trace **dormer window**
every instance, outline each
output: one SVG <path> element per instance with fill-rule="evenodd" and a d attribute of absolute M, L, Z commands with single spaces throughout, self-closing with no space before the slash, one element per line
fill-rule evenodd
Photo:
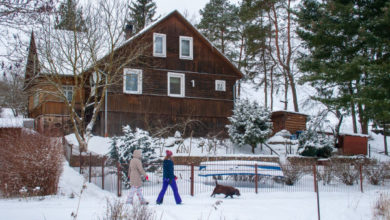
<path fill-rule="evenodd" d="M 73 96 L 73 86 L 63 86 L 63 91 L 65 96 L 69 103 L 70 101 L 71 103 Z"/>
<path fill-rule="evenodd" d="M 180 36 L 180 59 L 185 59 L 192 60 L 193 58 L 193 38 L 191 37 L 184 36 Z"/>
<path fill-rule="evenodd" d="M 226 81 L 224 80 L 215 80 L 215 90 L 218 91 L 226 91 Z"/>
<path fill-rule="evenodd" d="M 153 35 L 153 56 L 158 57 L 166 57 L 166 36 L 165 34 L 155 33 Z"/>

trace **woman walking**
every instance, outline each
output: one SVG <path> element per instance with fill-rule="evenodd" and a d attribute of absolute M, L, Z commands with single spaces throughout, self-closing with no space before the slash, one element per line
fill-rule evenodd
<path fill-rule="evenodd" d="M 129 166 L 128 175 L 130 179 L 130 186 L 131 186 L 129 194 L 126 203 L 133 205 L 133 199 L 135 192 L 139 198 L 141 204 L 143 205 L 147 205 L 148 203 L 144 198 L 142 192 L 142 181 L 141 177 L 144 176 L 147 181 L 148 177 L 144 170 L 142 166 L 141 158 L 142 158 L 141 150 L 134 150 L 133 154 L 133 158 L 130 161 Z"/>
<path fill-rule="evenodd" d="M 173 154 L 170 150 L 166 150 L 166 157 L 164 158 L 163 165 L 163 186 L 161 191 L 158 196 L 156 203 L 158 204 L 162 204 L 165 193 L 167 189 L 168 185 L 170 185 L 174 194 L 174 196 L 175 200 L 178 205 L 182 203 L 182 201 L 178 192 L 178 189 L 176 183 L 176 177 L 174 174 L 174 164 L 172 160 L 172 154 Z"/>

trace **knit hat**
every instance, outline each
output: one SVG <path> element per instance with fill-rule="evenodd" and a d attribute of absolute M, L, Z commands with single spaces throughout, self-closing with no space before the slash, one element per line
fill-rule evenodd
<path fill-rule="evenodd" d="M 173 155 L 172 151 L 168 150 L 166 150 L 166 156 L 167 156 L 169 157 Z"/>

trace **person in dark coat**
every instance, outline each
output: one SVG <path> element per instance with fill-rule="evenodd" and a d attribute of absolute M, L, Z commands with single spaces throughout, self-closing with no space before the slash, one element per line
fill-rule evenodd
<path fill-rule="evenodd" d="M 181 204 L 182 202 L 180 195 L 179 195 L 177 186 L 176 181 L 177 178 L 174 174 L 174 164 L 172 160 L 172 154 L 173 154 L 170 150 L 166 150 L 166 157 L 164 158 L 163 165 L 163 185 L 161 191 L 158 196 L 156 203 L 158 204 L 162 204 L 165 193 L 167 189 L 168 185 L 170 185 L 174 194 L 174 199 L 175 197 L 176 204 Z"/>

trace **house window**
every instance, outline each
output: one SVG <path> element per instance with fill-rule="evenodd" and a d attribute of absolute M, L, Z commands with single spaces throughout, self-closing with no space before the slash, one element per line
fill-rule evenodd
<path fill-rule="evenodd" d="M 192 37 L 180 36 L 180 59 L 187 59 L 192 60 L 193 58 L 193 39 Z"/>
<path fill-rule="evenodd" d="M 129 94 L 141 94 L 142 92 L 142 70 L 138 69 L 132 69 L 126 68 L 124 69 L 123 88 L 123 92 Z"/>
<path fill-rule="evenodd" d="M 71 102 L 73 97 L 73 86 L 63 86 L 63 91 L 67 100 L 69 101 L 67 102 Z"/>
<path fill-rule="evenodd" d="M 35 93 L 33 97 L 33 106 L 34 108 L 38 106 L 39 102 L 39 93 Z"/>
<path fill-rule="evenodd" d="M 166 57 L 166 36 L 165 34 L 155 33 L 153 35 L 153 56 L 160 57 Z"/>
<path fill-rule="evenodd" d="M 168 73 L 168 96 L 180 97 L 184 97 L 185 95 L 185 76 L 184 74 L 174 73 Z"/>
<path fill-rule="evenodd" d="M 215 80 L 215 90 L 218 91 L 226 91 L 226 81 L 224 80 Z"/>

